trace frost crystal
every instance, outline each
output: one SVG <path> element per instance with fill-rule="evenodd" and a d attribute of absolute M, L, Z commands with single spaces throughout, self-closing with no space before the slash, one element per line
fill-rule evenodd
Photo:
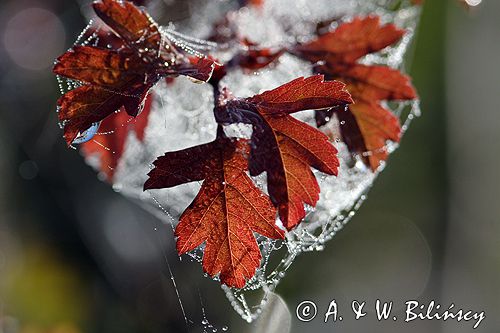
<path fill-rule="evenodd" d="M 115 171 L 112 187 L 126 196 L 139 201 L 154 214 L 174 227 L 179 216 L 193 199 L 201 184 L 191 183 L 173 188 L 143 192 L 142 188 L 153 161 L 167 151 L 178 150 L 211 141 L 215 138 L 216 124 L 212 111 L 214 104 L 212 87 L 207 84 L 195 85 L 188 78 L 180 77 L 168 83 L 163 82 L 154 87 L 155 97 L 143 141 L 139 141 L 132 132 L 127 139 L 123 155 Z M 321 197 L 316 208 L 308 207 L 306 220 L 288 234 L 284 241 L 275 241 L 262 237 L 256 237 L 264 258 L 255 276 L 240 290 L 223 287 L 231 304 L 244 319 L 250 322 L 258 316 L 270 293 L 274 290 L 297 256 L 303 252 L 322 250 L 325 245 L 353 216 L 364 200 L 377 174 L 370 171 L 357 157 L 352 155 L 338 137 L 335 141 L 341 164 L 338 177 L 328 177 L 316 172 L 321 188 Z M 247 7 L 236 12 L 234 17 L 239 35 L 266 46 L 284 46 L 311 39 L 319 22 L 341 17 L 343 22 L 355 16 L 371 14 L 379 15 L 383 21 L 395 23 L 398 27 L 406 29 L 406 35 L 400 43 L 363 59 L 364 64 L 383 64 L 402 69 L 404 55 L 413 36 L 419 15 L 419 9 L 408 0 L 296 0 L 265 0 L 263 8 Z M 174 31 L 173 26 L 162 28 L 162 32 L 180 47 L 215 54 L 218 59 L 228 59 L 234 51 L 231 46 L 221 45 L 185 37 L 177 31 L 199 37 L 207 37 L 215 23 L 221 19 L 228 10 L 236 6 L 230 0 L 214 1 L 197 0 L 191 19 L 178 25 Z M 281 57 L 276 65 L 250 74 L 238 69 L 230 71 L 220 84 L 229 87 L 236 97 L 247 97 L 278 86 L 301 76 L 311 76 L 312 65 L 294 56 L 286 54 Z M 407 103 L 390 103 L 389 108 L 402 119 L 403 131 L 407 129 L 410 121 L 419 113 L 418 102 Z M 225 129 L 232 136 L 248 137 L 249 129 L 245 126 L 232 126 Z M 59 79 L 62 92 L 74 88 L 76 83 Z M 312 112 L 305 112 L 297 117 L 312 124 L 315 118 Z M 106 167 L 98 165 L 100 159 L 87 155 L 87 161 L 101 170 Z M 201 263 L 203 252 L 199 249 L 189 255 Z M 336 134 L 337 128 L 333 119 L 324 130 Z M 78 40 L 78 44 L 92 44 L 97 36 L 93 34 L 85 40 Z M 257 294 L 260 300 L 255 304 L 248 304 L 249 294 Z M 265 189 L 265 176 L 254 178 L 258 186 Z M 97 128 L 93 128 L 81 136 L 80 142 L 87 140 Z M 391 153 L 396 147 L 394 143 L 387 147 Z M 332 27 L 339 23 L 333 20 Z"/>

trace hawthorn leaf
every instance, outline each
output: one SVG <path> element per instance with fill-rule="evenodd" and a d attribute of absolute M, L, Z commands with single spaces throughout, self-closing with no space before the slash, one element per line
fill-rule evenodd
<path fill-rule="evenodd" d="M 305 110 L 324 109 L 336 106 L 349 104 L 352 102 L 350 94 L 345 89 L 345 84 L 339 81 L 325 81 L 323 75 L 314 75 L 307 78 L 302 77 L 291 81 L 275 89 L 264 92 L 247 99 L 246 101 L 257 106 L 261 114 L 270 115 L 278 115 L 290 114 Z"/>
<path fill-rule="evenodd" d="M 131 116 L 135 116 L 140 112 L 140 108 L 143 103 L 143 99 L 149 90 L 149 87 L 138 86 L 135 90 L 133 89 L 128 90 L 129 94 L 125 95 L 93 85 L 85 85 L 68 92 L 61 97 L 57 102 L 59 109 L 58 116 L 59 120 L 64 126 L 64 137 L 68 145 L 72 143 L 78 135 L 82 133 L 89 128 L 95 123 L 99 122 L 124 106 L 126 107 L 127 111 Z M 135 111 L 132 114 L 131 110 Z"/>
<path fill-rule="evenodd" d="M 219 275 L 221 282 L 231 287 L 243 288 L 247 280 L 254 276 L 256 270 L 260 265 L 262 256 L 253 232 L 274 239 L 284 239 L 284 231 L 276 226 L 276 211 L 269 198 L 258 189 L 246 173 L 248 166 L 247 158 L 249 141 L 230 139 L 219 133 L 218 138 L 213 142 L 179 151 L 167 153 L 154 162 L 155 168 L 149 173 L 149 177 L 144 186 L 145 190 L 171 187 L 195 181 L 203 181 L 200 191 L 194 200 L 181 216 L 175 231 L 177 239 L 177 250 L 179 255 L 193 250 L 204 243 L 203 270 L 211 276 Z"/>
<path fill-rule="evenodd" d="M 109 182 L 112 182 L 115 171 L 124 151 L 127 138 L 130 132 L 134 132 L 139 141 L 144 140 L 145 130 L 148 124 L 148 119 L 151 109 L 154 94 L 150 93 L 145 100 L 144 107 L 138 116 L 134 118 L 127 114 L 125 110 L 121 110 L 112 114 L 103 120 L 99 127 L 100 135 L 96 135 L 92 140 L 86 142 L 81 145 L 82 153 L 86 156 L 98 156 L 100 165 L 99 168 Z"/>
<path fill-rule="evenodd" d="M 208 82 L 211 78 L 213 73 L 216 66 L 216 62 L 212 59 L 208 57 L 199 58 L 197 57 L 193 57 L 189 59 L 189 63 L 181 64 L 175 67 L 172 73 L 173 76 L 181 75 L 188 76 L 195 80 L 199 82 Z"/>
<path fill-rule="evenodd" d="M 348 91 L 353 95 L 355 100 L 371 101 L 394 100 L 411 100 L 417 98 L 416 93 L 409 77 L 398 70 L 386 66 L 354 64 L 349 66 L 330 66 L 325 65 L 316 67 L 316 71 L 328 73 L 329 76 L 342 77 L 343 81 L 348 85 Z"/>
<path fill-rule="evenodd" d="M 272 202 L 278 209 L 281 221 L 288 230 L 293 229 L 305 216 L 304 203 L 314 207 L 319 199 L 320 188 L 311 169 L 313 168 L 330 175 L 336 175 L 338 170 L 337 151 L 327 136 L 318 130 L 294 118 L 289 114 L 310 109 L 327 109 L 338 106 L 344 106 L 353 102 L 343 83 L 336 81 L 324 81 L 323 76 L 317 75 L 306 78 L 299 78 L 277 88 L 246 99 L 227 99 L 228 93 L 223 94 L 215 111 L 217 121 L 221 123 L 250 123 L 253 127 L 249 165 L 250 175 L 255 176 L 267 171 L 268 191 Z"/>
<path fill-rule="evenodd" d="M 198 81 L 209 81 L 215 65 L 213 60 L 206 58 L 191 57 L 184 54 L 172 45 L 169 40 L 161 36 L 158 25 L 142 10 L 129 1 L 103 0 L 93 3 L 96 14 L 116 33 L 114 37 L 107 32 L 98 34 L 98 46 L 77 46 L 59 57 L 54 69 L 55 74 L 84 83 L 83 86 L 68 92 L 59 100 L 59 119 L 64 125 L 64 137 L 70 146 L 79 133 L 83 133 L 93 124 L 101 121 L 116 111 L 123 107 L 127 114 L 135 117 L 140 111 L 151 88 L 162 78 L 183 75 L 189 76 Z M 109 48 L 101 48 L 109 40 Z"/>
<path fill-rule="evenodd" d="M 268 66 L 279 58 L 283 54 L 285 50 L 280 48 L 276 49 L 265 47 L 260 47 L 255 43 L 251 41 L 247 38 L 244 38 L 241 42 L 246 49 L 246 50 L 239 53 L 230 61 L 234 64 L 246 70 L 253 71 L 258 70 Z"/>
<path fill-rule="evenodd" d="M 364 18 L 355 17 L 351 22 L 342 24 L 335 30 L 324 34 L 306 44 L 297 46 L 294 51 L 304 58 L 313 62 L 324 61 L 331 63 L 353 63 L 361 57 L 374 52 L 377 52 L 399 41 L 404 36 L 404 31 L 399 29 L 392 24 L 381 25 L 379 16 L 369 16 Z"/>
<path fill-rule="evenodd" d="M 91 84 L 121 89 L 131 81 L 141 79 L 145 74 L 139 59 L 135 58 L 132 54 L 121 51 L 122 52 L 87 46 L 75 46 L 72 50 L 68 51 L 58 58 L 53 70 L 54 73 L 68 78 Z"/>
<path fill-rule="evenodd" d="M 386 66 L 358 64 L 357 60 L 370 53 L 379 51 L 399 41 L 405 33 L 392 24 L 381 25 L 378 17 L 371 16 L 363 18 L 356 18 L 351 22 L 342 24 L 335 30 L 324 34 L 309 43 L 299 46 L 293 51 L 298 55 L 314 63 L 316 73 L 324 74 L 327 79 L 339 80 L 347 84 L 347 89 L 351 94 L 355 103 L 347 108 L 333 108 L 329 110 L 316 111 L 316 121 L 318 127 L 327 123 L 335 113 L 339 119 L 341 124 L 340 128 L 343 139 L 350 151 L 360 156 L 363 161 L 375 172 L 383 161 L 389 157 L 386 146 L 387 141 L 399 142 L 401 135 L 401 128 L 398 118 L 389 110 L 382 106 L 381 101 L 395 101 L 412 100 L 417 97 L 416 92 L 412 85 L 409 77 L 403 74 L 398 70 Z"/>
<path fill-rule="evenodd" d="M 360 155 L 365 163 L 369 165 L 372 170 L 377 170 L 381 162 L 388 158 L 388 152 L 386 148 L 386 141 L 390 140 L 394 142 L 399 142 L 401 135 L 401 129 L 398 118 L 391 112 L 389 112 L 378 103 L 361 101 L 350 106 L 349 109 L 355 119 L 364 143 L 364 149 L 369 153 Z M 342 135 L 349 138 L 345 142 L 352 151 L 362 151 L 354 145 L 350 144 L 354 139 L 356 132 L 350 132 L 344 129 Z"/>
<path fill-rule="evenodd" d="M 154 21 L 146 12 L 135 5 L 131 2 L 127 1 L 107 0 L 101 0 L 93 3 L 94 10 L 99 18 L 104 22 L 123 39 L 126 44 L 132 49 L 138 50 L 146 60 L 157 59 L 163 41 L 159 30 L 159 26 Z"/>

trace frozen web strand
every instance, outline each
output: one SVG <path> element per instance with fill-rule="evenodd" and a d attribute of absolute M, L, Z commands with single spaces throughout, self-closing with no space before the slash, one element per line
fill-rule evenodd
<path fill-rule="evenodd" d="M 139 201 L 144 207 L 174 228 L 180 215 L 198 193 L 201 183 L 190 183 L 173 188 L 144 192 L 142 188 L 153 161 L 167 151 L 175 151 L 214 140 L 217 125 L 212 112 L 214 103 L 212 88 L 208 85 L 195 85 L 187 78 L 179 77 L 169 84 L 161 82 L 154 89 L 154 99 L 143 141 L 139 141 L 133 132 L 128 135 L 122 157 L 115 171 L 113 188 L 128 197 Z M 275 241 L 256 235 L 263 258 L 261 265 L 256 274 L 242 290 L 222 286 L 231 305 L 242 318 L 250 322 L 257 318 L 268 300 L 268 296 L 285 276 L 297 256 L 304 252 L 319 251 L 350 221 L 364 201 L 378 173 L 383 170 L 383 166 L 374 174 L 339 142 L 334 142 L 339 151 L 341 166 L 339 177 L 331 177 L 315 172 L 321 187 L 320 199 L 315 209 L 308 207 L 305 221 L 287 235 L 285 241 Z M 239 34 L 270 47 L 282 46 L 311 39 L 317 22 L 339 17 L 347 22 L 355 16 L 368 14 L 381 16 L 383 22 L 392 22 L 408 31 L 400 43 L 373 55 L 366 56 L 362 61 L 367 64 L 381 64 L 400 69 L 404 67 L 404 58 L 413 37 L 418 22 L 419 8 L 410 5 L 410 0 L 266 0 L 263 9 L 245 8 L 234 14 Z M 228 59 L 235 49 L 188 36 L 207 37 L 213 25 L 220 20 L 227 11 L 236 7 L 235 2 L 229 0 L 211 1 L 199 0 L 189 21 L 178 24 L 175 28 L 171 25 L 161 29 L 162 34 L 177 46 L 193 55 L 200 56 L 204 53 L 214 53 L 221 59 Z M 252 74 L 237 69 L 230 72 L 220 84 L 228 86 L 237 97 L 247 97 L 275 87 L 301 76 L 310 76 L 312 72 L 311 64 L 285 53 L 276 64 Z M 401 120 L 403 132 L 407 130 L 412 120 L 420 114 L 418 101 L 398 103 L 391 102 L 386 104 Z M 234 136 L 249 137 L 248 126 L 232 126 L 224 130 Z M 57 78 L 62 93 L 79 86 L 78 82 Z M 96 42 L 96 34 L 86 37 L 90 25 L 80 37 L 78 43 L 91 45 Z M 203 245 L 188 255 L 190 260 L 202 263 Z M 296 117 L 306 122 L 313 122 L 313 112 L 304 112 Z M 263 189 L 267 188 L 265 176 L 254 177 L 257 186 Z M 88 157 L 87 161 L 99 169 L 98 158 Z M 397 144 L 390 143 L 384 148 L 391 153 L 397 148 Z M 335 27 L 338 22 L 332 22 L 331 27 Z"/>

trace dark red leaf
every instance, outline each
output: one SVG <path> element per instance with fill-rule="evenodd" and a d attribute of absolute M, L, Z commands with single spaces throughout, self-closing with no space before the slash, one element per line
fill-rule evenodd
<path fill-rule="evenodd" d="M 127 1 L 107 0 L 94 1 L 93 7 L 97 15 L 112 29 L 120 36 L 129 47 L 138 51 L 144 58 L 157 59 L 163 41 L 158 26 L 150 16 L 131 2 Z"/>
<path fill-rule="evenodd" d="M 145 88 L 140 84 L 137 89 L 126 90 L 130 93 L 125 95 L 92 85 L 84 85 L 65 94 L 58 100 L 59 112 L 58 114 L 59 120 L 64 126 L 64 136 L 69 145 L 81 133 L 88 129 L 95 123 L 99 122 L 121 108 L 126 105 L 127 111 L 130 115 L 135 116 L 140 112 L 140 107 L 143 102 L 143 98 L 149 89 L 144 91 Z"/>
<path fill-rule="evenodd" d="M 270 48 L 260 47 L 246 38 L 241 42 L 247 49 L 236 55 L 232 61 L 236 65 L 242 68 L 253 71 L 261 69 L 268 66 L 280 57 L 284 53 L 284 49 L 276 49 L 274 50 Z"/>
<path fill-rule="evenodd" d="M 253 130 L 249 168 L 251 175 L 255 176 L 267 171 L 268 191 L 274 205 L 278 208 L 283 225 L 289 230 L 295 227 L 305 216 L 304 203 L 314 207 L 319 198 L 320 189 L 311 167 L 330 175 L 336 175 L 338 167 L 337 152 L 334 146 L 329 142 L 328 137 L 316 129 L 290 116 L 289 114 L 310 109 L 326 109 L 351 103 L 350 95 L 344 90 L 345 85 L 337 81 L 324 81 L 322 76 L 318 75 L 307 78 L 299 78 L 273 90 L 245 99 L 222 100 L 216 111 L 216 117 L 219 122 L 226 123 L 242 122 L 253 124 Z"/>
<path fill-rule="evenodd" d="M 354 96 L 355 100 L 373 101 L 392 100 L 411 100 L 417 98 L 415 90 L 411 84 L 410 78 L 399 71 L 386 66 L 382 66 L 372 65 L 370 66 L 358 64 L 350 65 L 340 65 L 334 66 L 330 65 L 318 66 L 315 69 L 320 72 L 326 72 L 329 76 L 342 77 L 343 81 L 348 84 L 348 90 Z"/>
<path fill-rule="evenodd" d="M 145 100 L 144 108 L 140 114 L 136 118 L 132 118 L 123 110 L 112 114 L 102 121 L 99 127 L 100 134 L 96 135 L 93 139 L 81 145 L 82 153 L 86 156 L 98 156 L 100 166 L 99 168 L 102 173 L 106 175 L 107 180 L 111 182 L 113 178 L 115 170 L 119 162 L 125 148 L 125 144 L 130 132 L 134 132 L 138 140 L 141 141 L 144 139 L 145 130 L 147 126 L 153 98 L 151 93 Z"/>
<path fill-rule="evenodd" d="M 88 84 L 65 94 L 59 101 L 60 112 L 59 117 L 64 126 L 66 140 L 69 146 L 79 133 L 86 131 L 92 124 L 100 121 L 123 107 L 129 115 L 134 116 L 138 114 L 149 91 L 163 77 L 175 77 L 179 75 L 186 75 L 200 81 L 208 81 L 213 71 L 214 62 L 207 58 L 193 60 L 175 48 L 166 38 L 162 38 L 157 24 L 142 10 L 129 1 L 103 0 L 94 3 L 94 8 L 101 19 L 115 32 L 123 43 L 118 43 L 106 33 L 97 33 L 97 45 L 101 46 L 108 41 L 111 49 L 93 46 L 77 46 L 59 57 L 53 71 L 59 75 Z"/>
<path fill-rule="evenodd" d="M 214 60 L 208 57 L 201 58 L 195 57 L 191 57 L 188 63 L 179 65 L 175 67 L 174 71 L 176 75 L 183 75 L 188 76 L 198 81 L 205 82 L 209 81 L 214 71 L 216 64 Z"/>
<path fill-rule="evenodd" d="M 132 54 L 121 50 L 121 52 L 93 47 L 85 46 L 77 46 L 58 58 L 53 70 L 54 73 L 68 78 L 91 84 L 118 89 L 125 89 L 132 81 L 143 80 L 145 75 L 144 66 L 139 59 Z"/>
<path fill-rule="evenodd" d="M 214 142 L 180 151 L 166 153 L 154 162 L 155 167 L 149 174 L 149 178 L 144 187 L 146 190 L 171 187 L 190 182 L 204 180 L 200 191 L 194 200 L 182 215 L 175 231 L 178 253 L 182 254 L 190 251 L 205 243 L 203 262 L 203 268 L 206 273 L 212 276 L 220 275 L 221 282 L 231 287 L 243 288 L 247 280 L 254 276 L 256 269 L 260 266 L 261 254 L 253 233 L 256 232 L 269 238 L 280 239 L 284 238 L 284 232 L 276 226 L 276 211 L 268 197 L 261 192 L 246 174 L 248 145 L 246 140 L 231 140 L 220 134 Z"/>
<path fill-rule="evenodd" d="M 370 16 L 363 18 L 356 18 L 351 22 L 342 24 L 335 30 L 319 37 L 306 44 L 298 46 L 295 50 L 303 57 L 313 62 L 321 61 L 325 61 L 329 63 L 353 63 L 361 57 L 367 54 L 379 51 L 390 45 L 394 44 L 402 38 L 404 31 L 397 28 L 392 24 L 381 26 L 379 17 L 375 16 Z"/>
<path fill-rule="evenodd" d="M 408 77 L 399 71 L 386 66 L 373 66 L 363 65 L 356 62 L 360 57 L 380 50 L 399 41 L 405 32 L 398 29 L 392 24 L 381 25 L 379 17 L 367 17 L 365 18 L 355 18 L 352 22 L 343 24 L 336 29 L 321 36 L 307 44 L 298 46 L 295 50 L 296 54 L 315 63 L 315 71 L 324 75 L 329 79 L 337 79 L 346 83 L 355 103 L 348 107 L 347 111 L 341 108 L 324 111 L 317 111 L 316 115 L 317 125 L 322 127 L 335 113 L 341 122 L 341 134 L 350 151 L 360 155 L 365 162 L 375 171 L 388 156 L 385 145 L 388 140 L 399 142 L 401 134 L 401 129 L 398 118 L 382 106 L 381 101 L 404 100 L 411 100 L 417 98 L 416 93 Z"/>

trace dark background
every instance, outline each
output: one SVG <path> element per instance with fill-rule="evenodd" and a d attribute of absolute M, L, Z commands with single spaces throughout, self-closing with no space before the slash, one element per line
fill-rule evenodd
<path fill-rule="evenodd" d="M 66 149 L 57 124 L 55 102 L 59 95 L 57 83 L 50 69 L 54 59 L 68 48 L 86 24 L 77 2 L 62 0 L 3 0 L 0 7 L 0 332 L 107 332 L 185 332 L 187 327 L 170 279 L 169 263 L 177 278 L 190 332 L 202 331 L 203 305 L 208 319 L 220 332 L 226 324 L 232 333 L 251 330 L 232 310 L 217 284 L 201 277 L 200 266 L 178 261 L 172 248 L 171 230 L 98 180 L 76 151 Z M 369 198 L 354 219 L 322 252 L 300 256 L 277 290 L 291 310 L 293 332 L 464 332 L 472 332 L 472 323 L 417 321 L 408 324 L 347 320 L 338 324 L 324 324 L 321 318 L 305 325 L 294 319 L 295 307 L 302 299 L 313 299 L 324 309 L 334 297 L 345 308 L 351 300 L 393 300 L 400 311 L 405 300 L 416 299 L 426 303 L 434 299 L 445 307 L 454 302 L 458 308 L 486 311 L 486 318 L 477 332 L 498 332 L 500 328 L 500 227 L 499 126 L 500 114 L 498 104 L 500 68 L 500 1 L 487 0 L 470 12 L 454 1 L 430 1 L 426 3 L 409 70 L 421 95 L 423 116 L 415 120 L 397 151 L 369 194 Z M 169 20 L 189 15 L 185 1 L 169 1 Z"/>

